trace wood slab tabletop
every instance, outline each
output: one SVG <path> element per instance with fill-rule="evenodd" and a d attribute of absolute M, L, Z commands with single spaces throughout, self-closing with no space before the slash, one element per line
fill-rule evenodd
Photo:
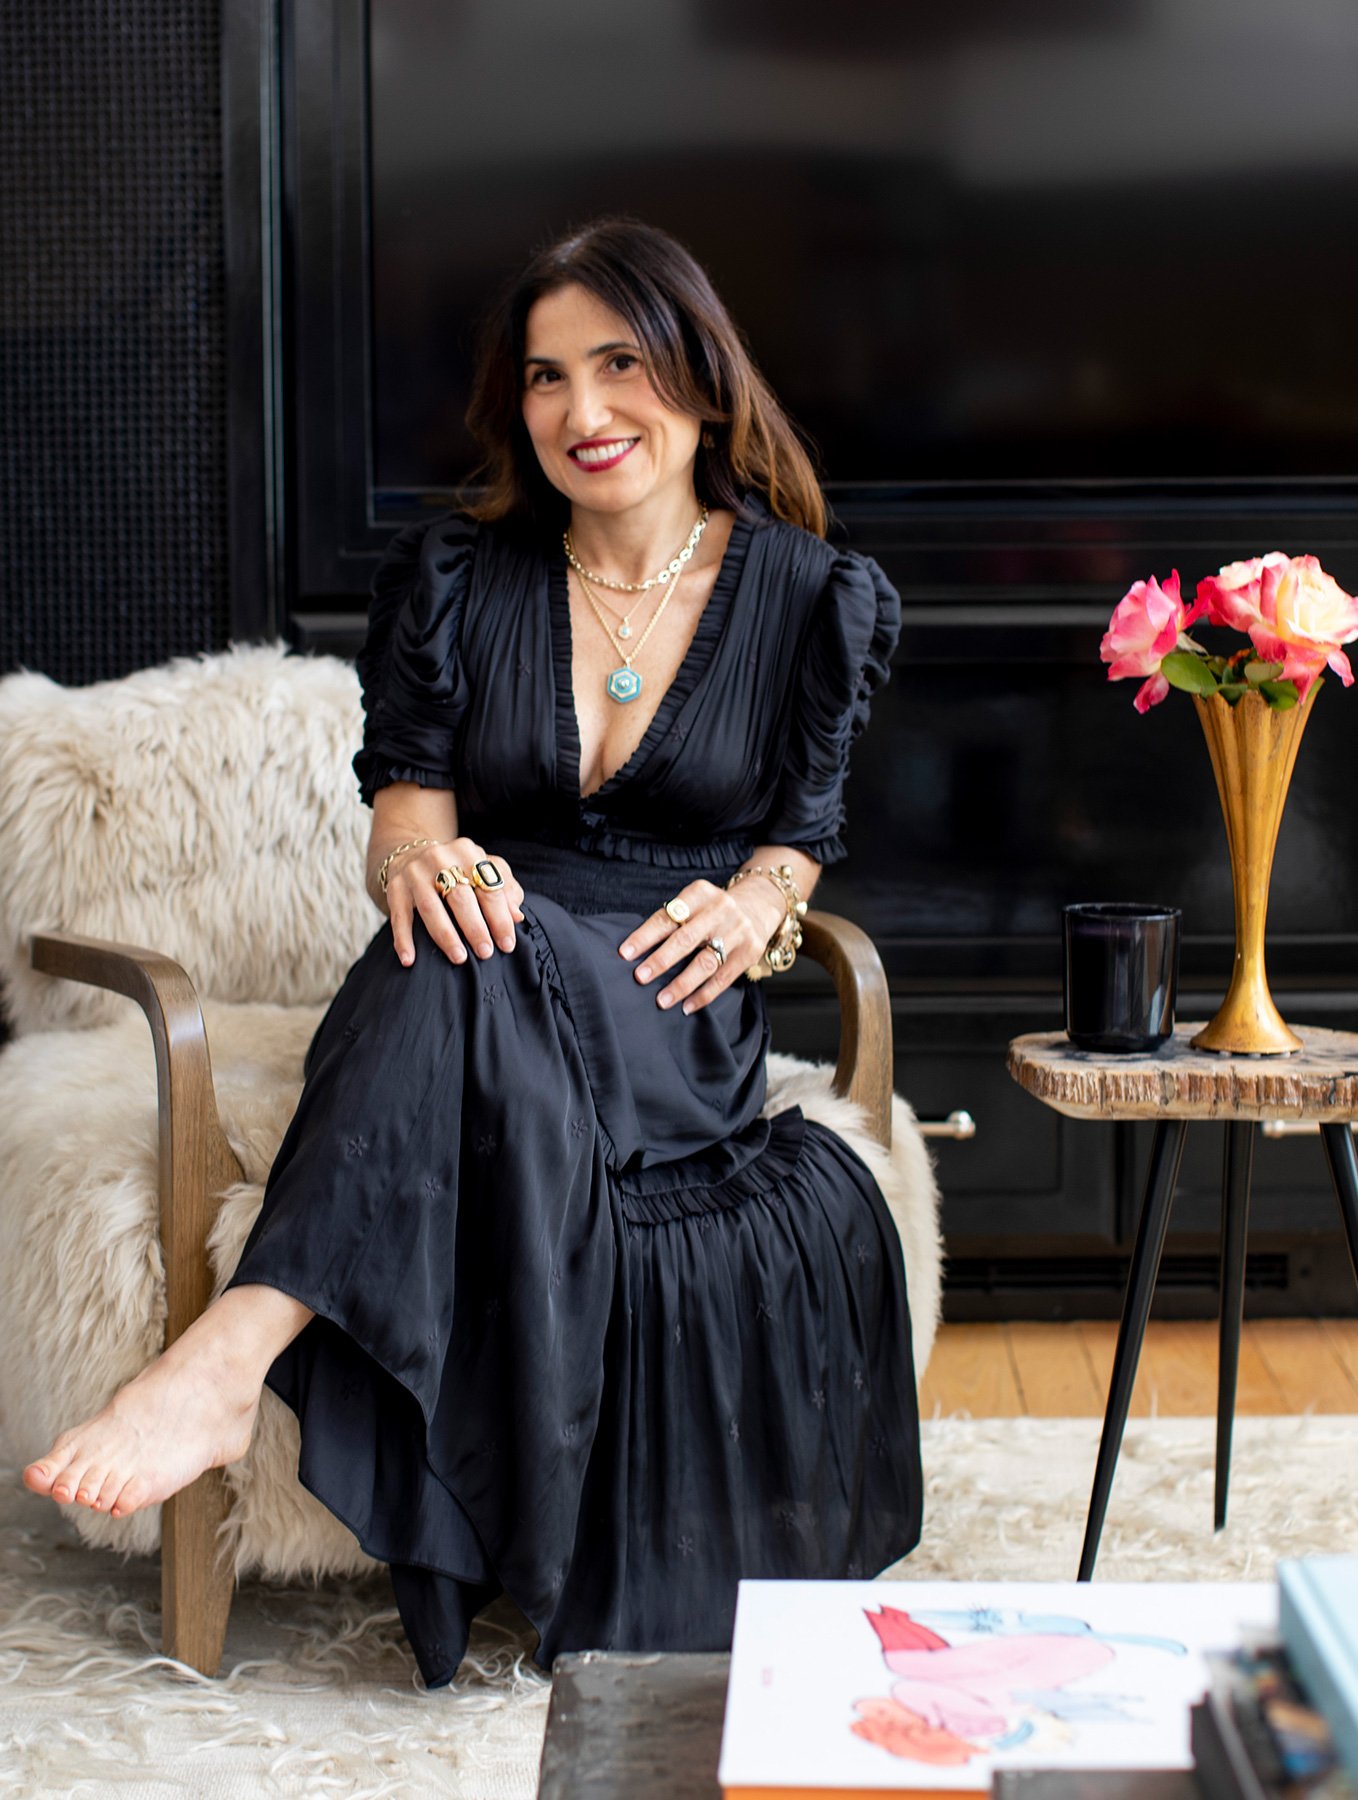
<path fill-rule="evenodd" d="M 1288 1057 L 1223 1055 L 1194 1049 L 1189 1041 L 1204 1025 L 1190 1022 L 1177 1026 L 1172 1039 L 1152 1055 L 1124 1055 L 1076 1050 L 1063 1032 L 1032 1033 L 1013 1039 L 1008 1050 L 1008 1071 L 1029 1094 L 1070 1117 L 1132 1120 L 1167 1118 L 1241 1120 L 1281 1119 L 1324 1124 L 1358 1120 L 1358 1034 L 1293 1024 L 1305 1047 Z"/>

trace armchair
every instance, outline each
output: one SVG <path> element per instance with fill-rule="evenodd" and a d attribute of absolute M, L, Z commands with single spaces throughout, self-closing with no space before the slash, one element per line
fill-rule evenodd
<path fill-rule="evenodd" d="M 230 1275 L 260 1203 L 264 1179 L 300 1090 L 302 1057 L 324 1006 L 377 924 L 359 879 L 368 822 L 346 765 L 361 728 L 356 678 L 346 664 L 246 648 L 73 691 L 26 673 L 0 680 L 0 857 L 9 877 L 0 901 L 0 972 L 13 1039 L 0 1053 L 0 1225 L 9 1253 L 0 1268 L 0 1417 L 20 1461 L 39 1453 L 59 1428 L 91 1413 L 193 1320 Z M 67 1508 L 83 1539 L 161 1555 L 164 1649 L 207 1674 L 219 1666 L 234 1580 L 241 1573 L 323 1577 L 371 1566 L 352 1536 L 299 1486 L 294 1416 L 266 1392 L 253 1445 L 244 1461 L 205 1476 L 161 1507 L 123 1520 Z M 917 1368 L 923 1372 L 937 1320 L 940 1280 L 936 1186 L 909 1108 L 890 1092 L 890 1014 L 883 970 L 868 938 L 848 921 L 813 912 L 806 917 L 804 951 L 831 971 L 840 1000 L 841 1036 L 837 1068 L 771 1057 L 768 1111 L 796 1104 L 849 1137 L 881 1183 L 905 1242 Z"/>

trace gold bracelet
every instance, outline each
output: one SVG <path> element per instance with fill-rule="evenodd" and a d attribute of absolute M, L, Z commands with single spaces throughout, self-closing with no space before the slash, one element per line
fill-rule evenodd
<path fill-rule="evenodd" d="M 378 870 L 378 879 L 383 895 L 387 895 L 389 869 L 395 858 L 407 852 L 426 847 L 431 847 L 440 840 L 421 839 L 401 843 L 386 854 Z"/>
<path fill-rule="evenodd" d="M 807 910 L 807 904 L 800 894 L 790 865 L 784 864 L 775 869 L 764 865 L 752 865 L 739 869 L 726 883 L 728 891 L 748 876 L 758 874 L 768 878 L 777 886 L 784 899 L 786 909 L 784 918 L 771 937 L 760 959 L 745 972 L 747 980 L 756 981 L 791 968 L 803 941 L 801 921 Z"/>

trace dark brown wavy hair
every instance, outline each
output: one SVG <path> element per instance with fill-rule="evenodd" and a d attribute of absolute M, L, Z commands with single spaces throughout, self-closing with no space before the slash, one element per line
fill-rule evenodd
<path fill-rule="evenodd" d="M 797 432 L 753 362 L 738 330 L 699 263 L 669 234 L 628 217 L 605 217 L 537 253 L 501 298 L 483 327 L 467 422 L 484 455 L 471 480 L 480 488 L 463 502 L 470 515 L 485 520 L 517 518 L 560 525 L 567 503 L 541 470 L 522 416 L 526 321 L 538 298 L 569 285 L 578 285 L 626 321 L 641 347 L 649 378 L 663 401 L 704 426 L 695 466 L 696 492 L 710 506 L 741 511 L 744 497 L 751 489 L 764 497 L 774 515 L 824 537 L 828 513 L 817 475 Z"/>

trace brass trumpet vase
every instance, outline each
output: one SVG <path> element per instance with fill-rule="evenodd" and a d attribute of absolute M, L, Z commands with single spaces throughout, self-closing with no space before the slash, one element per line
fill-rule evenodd
<path fill-rule="evenodd" d="M 1232 977 L 1224 1002 L 1213 1020 L 1192 1039 L 1194 1047 L 1224 1054 L 1286 1056 L 1303 1048 L 1301 1039 L 1286 1025 L 1269 992 L 1265 962 L 1265 929 L 1270 882 L 1279 827 L 1300 741 L 1322 681 L 1315 681 L 1302 702 L 1284 712 L 1272 709 L 1262 695 L 1252 692 L 1241 695 L 1233 706 L 1219 695 L 1192 696 L 1208 744 L 1226 828 L 1234 896 L 1235 950 Z"/>

